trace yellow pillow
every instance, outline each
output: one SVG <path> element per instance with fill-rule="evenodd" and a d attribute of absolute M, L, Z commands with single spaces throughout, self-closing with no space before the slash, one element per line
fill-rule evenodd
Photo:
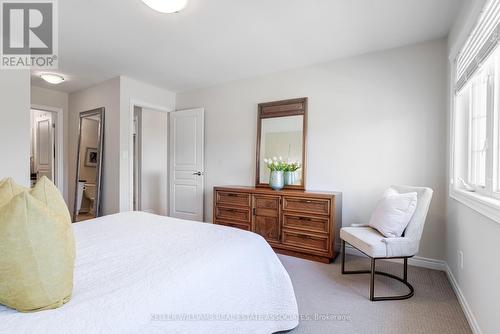
<path fill-rule="evenodd" d="M 65 202 L 62 196 L 57 188 L 52 181 L 50 181 L 47 177 L 43 176 L 30 191 L 31 195 L 36 198 L 45 203 L 51 210 L 60 215 L 62 215 L 68 224 L 71 224 L 71 217 Z"/>
<path fill-rule="evenodd" d="M 31 191 L 22 191 L 13 197 L 6 203 L 0 207 L 0 303 L 22 312 L 29 312 L 45 310 L 59 307 L 70 300 L 73 287 L 73 276 L 75 253 L 74 240 L 69 213 L 60 194 L 55 186 L 47 178 L 42 178 Z"/>
<path fill-rule="evenodd" d="M 17 185 L 12 179 L 13 178 L 7 178 L 0 181 L 0 207 L 10 201 L 13 197 L 26 189 L 22 187 Z"/>
<path fill-rule="evenodd" d="M 75 254 L 75 246 L 74 237 L 72 229 L 72 221 L 71 216 L 63 197 L 53 182 L 48 179 L 47 177 L 43 176 L 30 191 L 30 194 L 37 199 L 41 201 L 54 213 L 61 216 L 64 220 L 66 224 L 69 228 L 67 228 L 67 236 L 74 260 Z"/>

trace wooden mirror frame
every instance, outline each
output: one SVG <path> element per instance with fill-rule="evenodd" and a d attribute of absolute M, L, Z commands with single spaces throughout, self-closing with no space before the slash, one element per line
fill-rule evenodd
<path fill-rule="evenodd" d="M 307 133 L 307 115 L 308 97 L 293 99 L 258 104 L 257 129 L 256 162 L 256 170 L 255 183 L 256 187 L 269 187 L 269 183 L 262 183 L 260 180 L 260 156 L 261 134 L 262 120 L 268 118 L 273 118 L 303 115 L 303 120 L 302 163 L 301 171 L 302 175 L 302 185 L 286 185 L 285 189 L 305 190 L 306 184 L 306 155 Z"/>

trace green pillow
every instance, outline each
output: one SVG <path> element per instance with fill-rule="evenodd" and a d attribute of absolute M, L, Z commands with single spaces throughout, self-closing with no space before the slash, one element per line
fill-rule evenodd
<path fill-rule="evenodd" d="M 75 246 L 70 217 L 68 210 L 57 188 L 46 178 L 42 178 L 32 190 L 12 191 L 12 185 L 3 188 L 0 182 L 0 199 L 10 198 L 7 203 L 0 204 L 0 303 L 22 312 L 30 312 L 56 308 L 69 301 L 71 297 L 73 286 L 73 275 L 75 255 Z"/>

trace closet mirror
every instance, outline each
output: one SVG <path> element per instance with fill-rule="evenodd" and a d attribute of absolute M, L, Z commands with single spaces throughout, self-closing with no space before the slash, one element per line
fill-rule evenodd
<path fill-rule="evenodd" d="M 289 168 L 285 180 L 285 188 L 294 189 L 305 189 L 306 149 L 307 119 L 307 98 L 301 98 L 258 104 L 258 110 L 256 171 L 256 186 L 269 186 L 270 172 L 266 162 L 267 159 L 280 159 L 291 166 L 292 162 L 296 164 L 295 168 Z"/>
<path fill-rule="evenodd" d="M 80 113 L 79 122 L 79 130 L 78 149 L 76 169 L 75 200 L 73 214 L 73 221 L 78 222 L 98 217 L 100 212 L 101 179 L 103 159 L 102 159 L 104 136 L 104 108 L 101 108 Z"/>

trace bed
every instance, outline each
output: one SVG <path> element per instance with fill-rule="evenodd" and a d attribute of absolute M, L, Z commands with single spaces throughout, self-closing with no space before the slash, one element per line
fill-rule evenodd
<path fill-rule="evenodd" d="M 271 333 L 293 329 L 298 325 L 298 309 L 292 285 L 288 274 L 275 254 L 263 238 L 253 233 L 227 227 L 176 219 L 138 212 L 128 212 L 95 219 L 73 225 L 77 252 L 73 296 L 69 303 L 58 309 L 34 313 L 20 313 L 0 305 L 0 333 L 239 333 Z"/>

